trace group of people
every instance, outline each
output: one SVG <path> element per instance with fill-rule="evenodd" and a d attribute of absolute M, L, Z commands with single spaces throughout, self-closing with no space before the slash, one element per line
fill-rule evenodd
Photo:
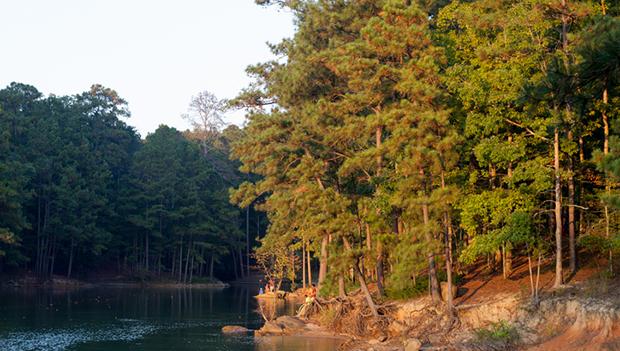
<path fill-rule="evenodd" d="M 261 295 L 267 293 L 275 293 L 276 289 L 274 281 L 271 278 L 263 288 L 263 282 L 261 279 L 259 282 L 259 294 Z M 317 288 L 313 285 L 311 285 L 304 291 L 305 301 L 306 304 L 311 304 L 316 299 L 317 293 Z"/>
<path fill-rule="evenodd" d="M 270 293 L 276 292 L 275 291 L 276 288 L 274 282 L 271 278 L 267 283 L 263 289 L 262 282 L 262 280 L 260 281 L 259 294 Z"/>

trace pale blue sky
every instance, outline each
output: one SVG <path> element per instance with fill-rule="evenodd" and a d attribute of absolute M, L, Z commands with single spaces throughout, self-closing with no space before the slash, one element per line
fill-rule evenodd
<path fill-rule="evenodd" d="M 114 89 L 128 101 L 132 116 L 127 122 L 136 127 L 142 136 L 155 130 L 159 124 L 167 124 L 184 130 L 189 125 L 179 116 L 186 111 L 192 95 L 207 89 L 223 99 L 232 97 L 249 82 L 244 70 L 247 65 L 272 59 L 265 42 L 278 42 L 283 38 L 292 36 L 294 27 L 291 14 L 274 7 L 265 8 L 254 5 L 254 0 L 15 0 L 1 0 L 0 5 L 0 88 L 14 81 L 31 84 L 45 94 L 68 95 L 85 91 L 95 82 Z M 239 124 L 243 123 L 243 112 L 227 115 L 227 122 Z"/>

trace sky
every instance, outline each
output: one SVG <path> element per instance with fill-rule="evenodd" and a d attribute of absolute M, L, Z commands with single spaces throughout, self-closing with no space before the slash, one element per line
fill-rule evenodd
<path fill-rule="evenodd" d="M 126 122 L 135 127 L 143 137 L 152 132 L 162 123 L 183 130 L 190 127 L 180 116 L 186 113 L 191 97 L 206 89 L 220 98 L 232 98 L 251 81 L 244 71 L 248 65 L 273 59 L 266 42 L 275 43 L 293 35 L 294 27 L 291 13 L 276 7 L 260 7 L 251 0 L 17 0 L 0 2 L 0 89 L 14 81 L 32 85 L 45 94 L 72 95 L 87 91 L 92 84 L 98 83 L 115 90 L 127 101 L 132 115 Z M 226 114 L 226 122 L 241 125 L 244 120 L 243 111 Z"/>

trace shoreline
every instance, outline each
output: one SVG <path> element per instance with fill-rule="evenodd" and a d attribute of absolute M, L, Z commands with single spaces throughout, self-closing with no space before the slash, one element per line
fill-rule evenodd
<path fill-rule="evenodd" d="M 605 345 L 620 345 L 620 309 L 612 297 L 607 295 L 591 296 L 582 286 L 567 286 L 547 292 L 535 303 L 518 293 L 495 294 L 496 300 L 458 306 L 451 318 L 442 305 L 435 303 L 428 297 L 424 297 L 386 304 L 389 308 L 379 321 L 368 317 L 359 318 L 365 308 L 360 296 L 348 299 L 352 308 L 343 313 L 342 305 L 329 306 L 325 303 L 319 312 L 308 317 L 283 316 L 268 321 L 254 334 L 258 341 L 263 337 L 338 338 L 342 340 L 340 350 L 375 351 L 450 349 L 482 350 L 486 349 L 553 350 L 562 348 L 566 351 L 585 350 L 580 346 L 587 343 L 594 350 L 605 349 Z M 339 311 L 332 321 L 326 321 L 328 316 L 335 316 L 328 310 Z M 354 320 L 361 324 L 361 329 L 355 332 Z M 580 343 L 572 342 L 580 339 Z"/>
<path fill-rule="evenodd" d="M 222 289 L 230 287 L 230 284 L 221 281 L 209 283 L 182 283 L 162 281 L 139 282 L 131 281 L 101 281 L 97 282 L 77 280 L 76 279 L 54 278 L 49 280 L 43 281 L 30 277 L 18 279 L 8 279 L 0 282 L 0 288 L 7 289 L 38 288 L 61 289 L 75 289 L 102 288 L 147 288 L 176 289 L 186 288 L 197 289 Z"/>

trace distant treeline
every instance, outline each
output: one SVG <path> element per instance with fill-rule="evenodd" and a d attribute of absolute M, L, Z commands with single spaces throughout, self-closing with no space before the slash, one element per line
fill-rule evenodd
<path fill-rule="evenodd" d="M 123 119 L 129 116 L 126 103 L 115 91 L 95 84 L 91 90 L 75 96 L 44 96 L 32 86 L 14 83 L 0 91 L 0 271 L 31 271 L 45 280 L 53 274 L 86 277 L 89 272 L 120 273 L 151 278 L 163 276 L 187 283 L 197 276 L 213 276 L 214 272 L 229 278 L 245 274 L 246 219 L 247 212 L 229 204 L 228 188 L 239 183 L 238 165 L 228 159 L 229 142 L 241 134 L 240 128 L 231 127 L 196 141 L 199 131 L 183 133 L 163 125 L 143 140 Z M 252 237 L 257 236 L 253 225 Z"/>

